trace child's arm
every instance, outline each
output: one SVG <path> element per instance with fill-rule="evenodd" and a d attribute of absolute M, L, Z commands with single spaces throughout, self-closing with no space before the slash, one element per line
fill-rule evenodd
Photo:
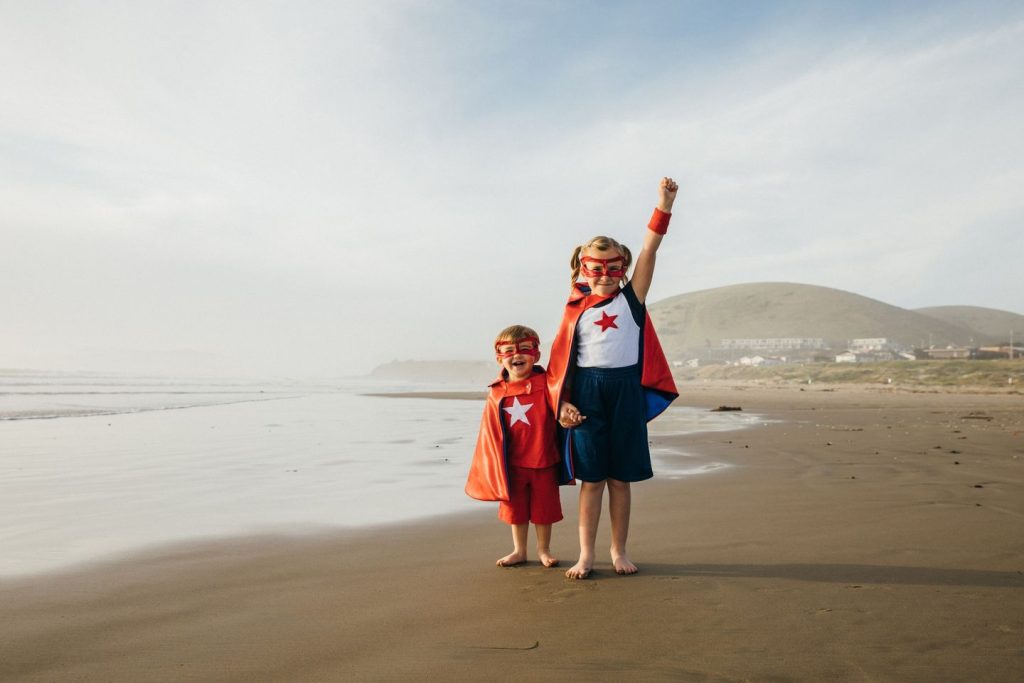
<path fill-rule="evenodd" d="M 664 235 L 649 229 L 645 235 L 643 247 L 637 258 L 636 263 L 631 281 L 634 292 L 641 303 L 645 302 L 653 277 L 657 251 L 662 241 Z M 679 185 L 668 176 L 661 180 L 659 187 L 659 198 L 658 209 L 670 215 Z"/>

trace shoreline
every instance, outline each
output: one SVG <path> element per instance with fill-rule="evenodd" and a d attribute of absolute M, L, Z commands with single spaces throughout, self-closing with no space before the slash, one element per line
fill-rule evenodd
<path fill-rule="evenodd" d="M 1009 395 L 902 394 L 686 387 L 683 403 L 701 408 L 733 404 L 775 420 L 738 432 L 708 432 L 671 438 L 668 444 L 737 466 L 705 476 L 645 482 L 635 487 L 630 552 L 641 574 L 620 578 L 600 554 L 591 580 L 571 581 L 533 561 L 516 569 L 496 569 L 493 560 L 508 551 L 509 534 L 491 506 L 424 522 L 303 537 L 264 536 L 186 544 L 72 571 L 0 582 L 0 680 L 263 680 L 444 678 L 458 680 L 503 678 L 515 673 L 538 680 L 567 679 L 757 680 L 1014 681 L 1024 678 L 1024 535 L 1024 401 Z M 552 547 L 567 568 L 575 558 L 576 491 L 562 487 L 565 521 L 556 525 Z M 602 519 L 597 546 L 608 543 L 607 519 Z"/>
<path fill-rule="evenodd" d="M 7 566 L 0 568 L 0 585 L 11 581 L 31 580 L 35 577 L 65 574 L 96 570 L 105 566 L 167 553 L 189 552 L 192 547 L 205 547 L 211 544 L 232 544 L 250 538 L 286 539 L 346 537 L 364 530 L 385 534 L 396 528 L 427 524 L 453 515 L 473 514 L 487 502 L 473 501 L 464 495 L 460 484 L 465 472 L 456 467 L 454 476 L 460 480 L 450 493 L 462 502 L 463 506 L 421 509 L 413 516 L 335 524 L 329 521 L 315 520 L 264 524 L 244 529 L 219 531 L 213 534 L 195 533 L 153 540 L 137 539 L 134 545 L 106 549 L 102 552 L 66 559 L 62 562 L 12 570 Z M 730 466 L 708 461 L 692 453 L 679 453 L 670 448 L 657 448 L 669 438 L 665 435 L 651 434 L 654 442 L 655 477 L 670 480 L 691 476 L 705 475 Z M 389 394 L 364 394 L 369 397 L 447 399 L 463 397 L 461 392 L 398 392 Z M 693 433 L 739 431 L 750 428 L 750 424 L 720 425 L 716 427 L 697 427 L 687 422 L 681 428 Z M 122 414 L 127 416 L 154 411 L 141 410 Z M 233 404 L 216 404 L 214 408 Z M 473 420 L 478 418 L 474 411 Z"/>
<path fill-rule="evenodd" d="M 486 391 L 403 391 L 399 392 L 359 392 L 359 396 L 382 398 L 416 398 L 446 400 L 463 400 L 484 401 L 488 395 Z"/>

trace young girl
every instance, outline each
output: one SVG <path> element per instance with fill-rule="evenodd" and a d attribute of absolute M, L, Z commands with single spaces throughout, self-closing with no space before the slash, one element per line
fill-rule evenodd
<path fill-rule="evenodd" d="M 660 200 L 651 220 L 631 280 L 626 277 L 633 258 L 628 248 L 613 239 L 599 236 L 576 248 L 571 259 L 573 285 L 560 328 L 552 346 L 548 382 L 553 405 L 559 406 L 559 423 L 569 430 L 564 447 L 570 450 L 574 476 L 581 480 L 579 503 L 580 556 L 578 562 L 565 573 L 570 579 L 588 578 L 593 568 L 595 542 L 604 490 L 608 488 L 611 529 L 611 559 L 618 574 L 636 574 L 637 568 L 626 554 L 631 502 L 631 483 L 653 477 L 645 424 L 663 411 L 678 395 L 671 373 L 646 310 L 645 301 L 653 277 L 656 253 L 667 230 L 678 185 L 667 176 L 659 183 Z"/>

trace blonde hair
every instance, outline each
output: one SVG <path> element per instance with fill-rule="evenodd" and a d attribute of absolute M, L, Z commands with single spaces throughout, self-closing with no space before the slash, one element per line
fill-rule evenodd
<path fill-rule="evenodd" d="M 533 337 L 539 339 L 539 335 L 531 328 L 527 326 L 518 324 L 507 327 L 500 332 L 495 339 L 494 345 L 496 346 L 501 342 L 517 342 L 528 337 Z"/>
<path fill-rule="evenodd" d="M 595 249 L 602 252 L 612 249 L 616 250 L 623 257 L 624 263 L 624 270 L 628 271 L 632 261 L 632 256 L 630 250 L 624 245 L 612 238 L 605 236 L 596 236 L 590 240 L 576 247 L 572 254 L 570 261 L 570 266 L 572 270 L 571 281 L 571 286 L 574 286 L 579 277 L 581 269 L 581 264 L 580 257 L 583 251 L 589 249 Z M 623 282 L 627 282 L 629 277 L 623 276 Z"/>

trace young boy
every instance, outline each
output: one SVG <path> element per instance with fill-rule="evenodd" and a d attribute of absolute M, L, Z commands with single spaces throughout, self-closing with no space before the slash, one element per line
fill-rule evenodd
<path fill-rule="evenodd" d="M 496 358 L 501 368 L 498 378 L 491 383 L 465 491 L 468 495 L 478 500 L 499 501 L 499 518 L 511 525 L 514 545 L 513 552 L 497 560 L 497 566 L 510 567 L 527 561 L 526 548 L 530 521 L 535 525 L 538 558 L 545 567 L 557 567 L 558 561 L 550 552 L 551 525 L 563 519 L 557 486 L 573 482 L 566 463 L 562 462 L 556 442 L 556 425 L 553 407 L 549 404 L 545 370 L 536 363 L 540 357 L 538 334 L 528 326 L 514 325 L 501 331 L 495 341 Z"/>

